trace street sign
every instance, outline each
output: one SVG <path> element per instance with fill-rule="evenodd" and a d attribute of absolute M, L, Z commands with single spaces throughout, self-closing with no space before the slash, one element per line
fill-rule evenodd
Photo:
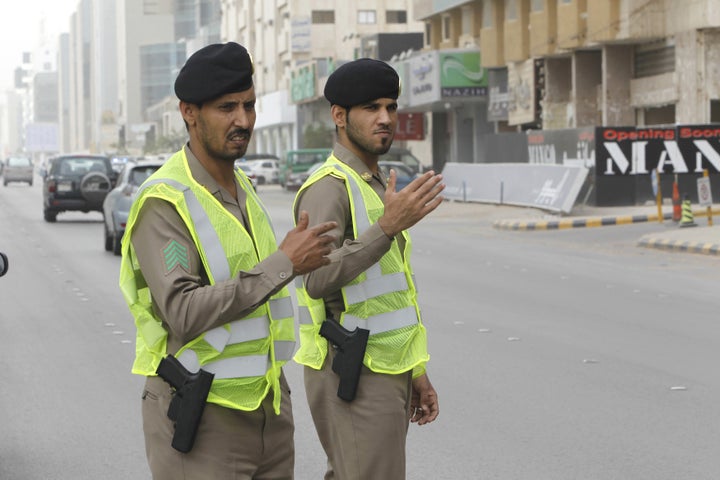
<path fill-rule="evenodd" d="M 713 202 L 709 177 L 702 177 L 697 179 L 697 184 L 699 203 L 700 206 L 711 207 Z"/>

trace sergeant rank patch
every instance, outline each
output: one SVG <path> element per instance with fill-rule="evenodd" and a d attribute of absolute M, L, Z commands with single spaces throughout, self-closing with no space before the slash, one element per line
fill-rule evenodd
<path fill-rule="evenodd" d="M 178 265 L 186 271 L 189 271 L 189 266 L 188 251 L 187 247 L 175 240 L 172 240 L 164 247 L 163 252 L 166 268 L 166 273 L 172 272 Z"/>

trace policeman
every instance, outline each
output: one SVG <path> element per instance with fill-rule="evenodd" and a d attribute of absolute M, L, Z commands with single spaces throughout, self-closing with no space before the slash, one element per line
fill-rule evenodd
<path fill-rule="evenodd" d="M 328 263 L 329 243 L 335 239 L 326 233 L 336 225 L 326 222 L 309 229 L 307 214 L 303 213 L 295 229 L 289 232 L 278 248 L 269 218 L 246 176 L 234 168 L 234 160 L 245 155 L 256 118 L 252 59 L 244 47 L 233 42 L 206 46 L 189 58 L 176 79 L 175 90 L 190 141 L 143 184 L 132 207 L 123 240 L 120 286 L 136 322 L 137 332 L 136 357 L 131 371 L 147 377 L 142 399 L 143 426 L 148 463 L 155 479 L 293 478 L 294 459 L 293 422 L 289 391 L 282 369 L 294 350 L 294 314 L 286 285 L 295 277 Z M 171 447 L 174 425 L 167 415 L 173 392 L 171 387 L 155 374 L 161 358 L 172 353 L 191 373 L 202 369 L 215 375 L 192 449 L 182 454 Z"/>
<path fill-rule="evenodd" d="M 331 155 L 322 167 L 312 174 L 297 194 L 294 207 L 295 218 L 300 223 L 303 211 L 309 212 L 311 225 L 334 221 L 338 225 L 331 233 L 337 235 L 330 264 L 305 275 L 302 283 L 296 282 L 300 315 L 300 347 L 294 359 L 304 366 L 304 377 L 308 401 L 320 441 L 328 457 L 328 470 L 325 477 L 337 480 L 396 480 L 405 478 L 405 445 L 409 420 L 423 425 L 435 420 L 439 411 L 437 395 L 426 374 L 427 352 L 426 331 L 421 320 L 412 270 L 409 263 L 411 242 L 407 230 L 442 203 L 442 177 L 429 170 L 400 191 L 395 192 L 396 176 L 393 170 L 387 179 L 378 167 L 378 158 L 391 147 L 398 118 L 399 77 L 392 67 L 378 60 L 360 59 L 341 66 L 329 76 L 324 92 L 331 105 L 331 114 L 339 137 Z M 359 327 L 369 330 L 369 337 L 355 399 L 349 403 L 337 397 L 339 378 L 330 368 L 336 352 L 319 333 L 323 321 L 338 321 L 349 331 Z"/>

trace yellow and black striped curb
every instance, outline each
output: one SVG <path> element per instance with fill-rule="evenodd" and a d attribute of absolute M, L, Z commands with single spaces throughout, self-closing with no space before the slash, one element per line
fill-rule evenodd
<path fill-rule="evenodd" d="M 505 230 L 554 230 L 587 227 L 596 227 L 627 224 L 654 221 L 658 221 L 658 214 L 650 215 L 616 216 L 612 217 L 595 217 L 555 220 L 529 221 L 514 221 L 510 220 L 498 221 L 493 224 L 493 227 Z M 665 214 L 664 219 L 672 219 L 672 214 Z"/>
<path fill-rule="evenodd" d="M 523 221 L 519 220 L 503 220 L 494 222 L 493 227 L 498 229 L 507 230 L 525 231 L 544 230 L 555 230 L 586 227 L 596 227 L 658 221 L 659 217 L 657 213 L 644 215 L 611 216 L 603 217 L 572 218 L 557 220 Z M 707 216 L 707 210 L 693 212 L 694 216 L 698 217 Z M 664 220 L 672 220 L 672 213 L 666 213 L 662 215 Z M 720 210 L 713 210 L 713 214 L 720 214 Z"/>
<path fill-rule="evenodd" d="M 720 244 L 694 242 L 662 239 L 645 238 L 639 241 L 637 246 L 682 252 L 715 255 L 720 255 Z"/>

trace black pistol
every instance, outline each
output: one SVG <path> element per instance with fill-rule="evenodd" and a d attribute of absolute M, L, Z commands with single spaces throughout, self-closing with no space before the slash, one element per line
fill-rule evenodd
<path fill-rule="evenodd" d="M 201 369 L 196 373 L 190 373 L 173 355 L 168 355 L 161 360 L 156 373 L 165 381 L 171 385 L 175 390 L 174 394 L 168 409 L 167 416 L 174 422 L 175 430 L 172 441 L 172 447 L 181 452 L 186 453 L 192 449 L 200 420 L 202 416 L 214 375 Z"/>
<path fill-rule="evenodd" d="M 349 402 L 355 398 L 370 330 L 357 327 L 352 331 L 347 330 L 336 321 L 328 319 L 321 324 L 320 335 L 329 340 L 336 348 L 336 353 L 332 365 L 332 370 L 339 375 L 340 380 L 337 394 L 339 398 Z"/>

